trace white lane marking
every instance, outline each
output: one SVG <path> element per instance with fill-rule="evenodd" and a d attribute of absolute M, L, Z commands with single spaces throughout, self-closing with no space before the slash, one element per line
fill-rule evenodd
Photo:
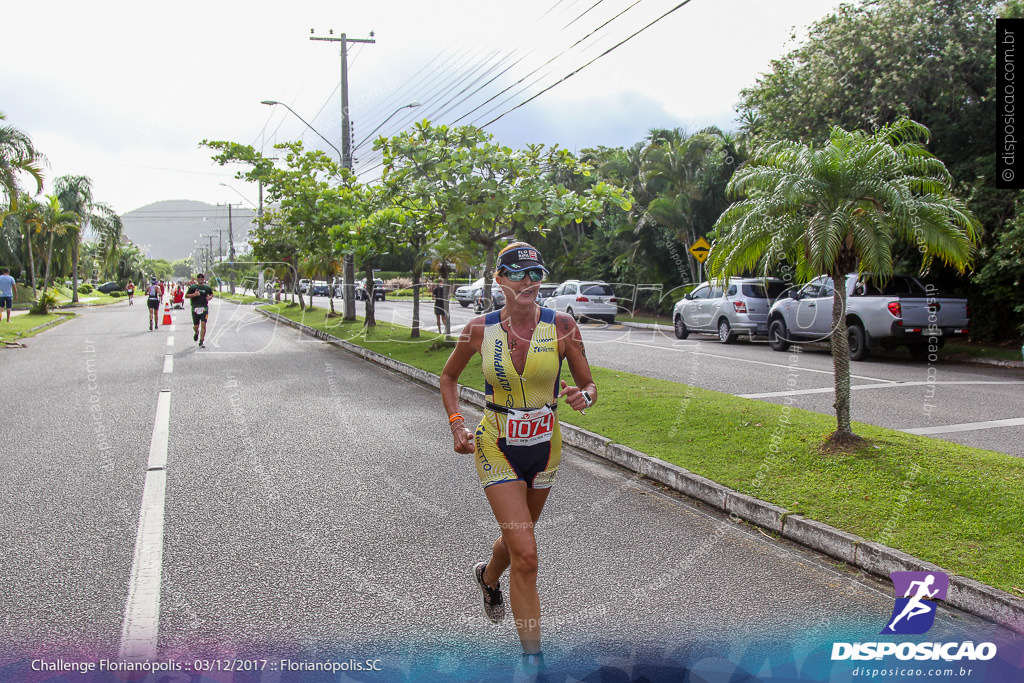
<path fill-rule="evenodd" d="M 174 356 L 170 354 L 166 354 L 163 369 L 163 374 L 169 374 L 173 372 L 173 362 Z"/>
<path fill-rule="evenodd" d="M 620 341 L 616 343 L 640 346 L 649 349 L 653 348 L 663 350 L 688 353 L 715 358 L 779 368 L 788 370 L 796 370 L 806 372 L 833 375 L 835 371 L 799 367 L 786 364 L 765 362 L 718 354 L 709 353 L 682 348 L 677 348 L 634 342 Z M 883 383 L 899 384 L 899 381 L 851 374 L 851 378 Z"/>
<path fill-rule="evenodd" d="M 925 386 L 956 385 L 1009 385 L 1024 384 L 1024 381 L 981 381 L 964 380 L 962 381 L 939 381 L 929 382 L 925 381 L 911 382 L 902 382 L 886 384 L 862 385 L 851 386 L 851 390 L 882 389 L 891 389 L 904 387 Z M 822 393 L 834 393 L 834 387 L 825 388 L 738 395 L 742 398 L 757 399 Z"/>
<path fill-rule="evenodd" d="M 166 463 L 170 413 L 170 391 L 160 391 L 143 494 L 133 562 L 123 624 L 119 656 L 122 661 L 154 660 L 157 655 L 163 541 L 164 507 L 166 488 Z"/>
<path fill-rule="evenodd" d="M 174 343 L 174 336 L 172 335 L 167 338 L 167 346 L 172 347 Z"/>
<path fill-rule="evenodd" d="M 147 470 L 161 469 L 166 466 L 169 432 L 170 408 L 170 391 L 164 390 L 159 393 L 156 416 L 147 465 Z"/>
<path fill-rule="evenodd" d="M 979 422 L 956 424 L 932 427 L 899 430 L 909 434 L 920 435 L 927 435 L 971 431 L 1011 426 L 1017 426 L 1024 425 L 1024 418 L 1012 418 L 1008 419 L 1004 419 Z"/>

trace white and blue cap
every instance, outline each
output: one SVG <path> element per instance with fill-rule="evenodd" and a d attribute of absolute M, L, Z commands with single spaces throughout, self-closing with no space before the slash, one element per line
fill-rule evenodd
<path fill-rule="evenodd" d="M 504 269 L 515 272 L 536 268 L 542 269 L 545 273 L 549 272 L 544 266 L 542 257 L 538 250 L 526 243 L 519 243 L 508 246 L 497 258 L 497 270 Z"/>

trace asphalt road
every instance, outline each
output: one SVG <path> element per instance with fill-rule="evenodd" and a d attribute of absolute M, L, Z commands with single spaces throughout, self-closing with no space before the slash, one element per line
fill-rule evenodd
<path fill-rule="evenodd" d="M 176 312 L 174 329 L 145 330 L 145 308 L 121 304 L 95 309 L 26 342 L 28 348 L 2 351 L 6 395 L 0 480 L 0 680 L 24 680 L 33 659 L 98 662 L 119 657 L 128 619 L 136 656 L 193 666 L 235 657 L 267 659 L 276 667 L 247 680 L 314 680 L 285 676 L 279 657 L 298 662 L 375 662 L 381 670 L 364 675 L 348 672 L 318 680 L 506 680 L 519 646 L 510 618 L 494 628 L 484 619 L 469 568 L 485 556 L 497 531 L 470 460 L 453 452 L 438 394 L 229 302 L 214 301 L 206 349 L 197 349 L 184 313 Z M 849 675 L 850 662 L 832 664 L 827 656 L 835 640 L 874 640 L 893 610 L 892 586 L 841 568 L 833 561 L 735 523 L 568 448 L 538 531 L 546 658 L 557 679 L 675 680 L 686 665 L 702 681 L 739 669 L 826 680 Z M 943 605 L 929 639 L 1011 639 L 1005 630 Z M 146 608 L 155 620 L 151 633 L 139 628 Z M 166 431 L 161 430 L 159 405 L 170 405 Z M 154 482 L 166 480 L 162 498 L 150 496 Z"/>
<path fill-rule="evenodd" d="M 942 362 L 919 362 L 906 358 L 891 358 L 891 354 L 851 363 L 853 420 L 1024 457 L 1024 370 Z M 834 415 L 832 356 L 823 345 L 795 346 L 787 353 L 773 352 L 764 341 L 739 340 L 723 345 L 710 335 L 692 335 L 685 341 L 676 340 L 673 333 L 601 323 L 582 323 L 581 328 L 592 365 L 685 383 L 713 390 Z M 377 318 L 411 324 L 411 303 L 406 301 L 377 302 Z M 453 328 L 458 329 L 473 317 L 472 310 L 451 302 Z M 428 329 L 437 329 L 429 301 L 420 314 Z"/>

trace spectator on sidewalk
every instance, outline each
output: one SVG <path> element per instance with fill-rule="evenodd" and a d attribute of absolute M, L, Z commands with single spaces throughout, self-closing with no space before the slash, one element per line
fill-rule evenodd
<path fill-rule="evenodd" d="M 4 267 L 0 272 L 0 316 L 4 309 L 6 310 L 6 321 L 9 322 L 10 317 L 13 305 L 13 301 L 16 294 L 16 284 L 15 280 L 10 274 L 9 268 Z"/>

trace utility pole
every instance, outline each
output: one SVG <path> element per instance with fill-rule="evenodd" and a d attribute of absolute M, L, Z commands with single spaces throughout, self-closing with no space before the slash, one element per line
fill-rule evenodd
<path fill-rule="evenodd" d="M 209 240 L 208 255 L 207 262 L 208 266 L 206 270 L 209 275 L 212 275 L 213 261 L 212 238 L 212 234 L 207 236 Z"/>
<path fill-rule="evenodd" d="M 344 32 L 338 37 L 333 37 L 333 30 L 329 30 L 329 37 L 310 36 L 310 40 L 317 41 L 340 42 L 341 68 L 341 89 L 342 163 L 343 168 L 351 170 L 352 166 L 351 147 L 351 135 L 349 119 L 348 92 L 347 46 L 349 42 L 358 43 L 375 43 L 372 30 L 368 39 L 348 38 Z M 350 253 L 346 253 L 344 257 L 344 311 L 343 320 L 352 321 L 356 320 L 355 309 L 354 256 Z M 372 283 L 370 285 L 372 293 Z"/>
<path fill-rule="evenodd" d="M 229 224 L 228 228 L 229 238 L 229 263 L 230 261 L 229 277 L 230 293 L 235 295 L 234 270 L 235 252 L 233 242 L 232 203 L 227 203 L 229 218 Z M 236 204 L 241 206 L 241 203 Z M 220 207 L 222 204 L 218 204 Z"/>

